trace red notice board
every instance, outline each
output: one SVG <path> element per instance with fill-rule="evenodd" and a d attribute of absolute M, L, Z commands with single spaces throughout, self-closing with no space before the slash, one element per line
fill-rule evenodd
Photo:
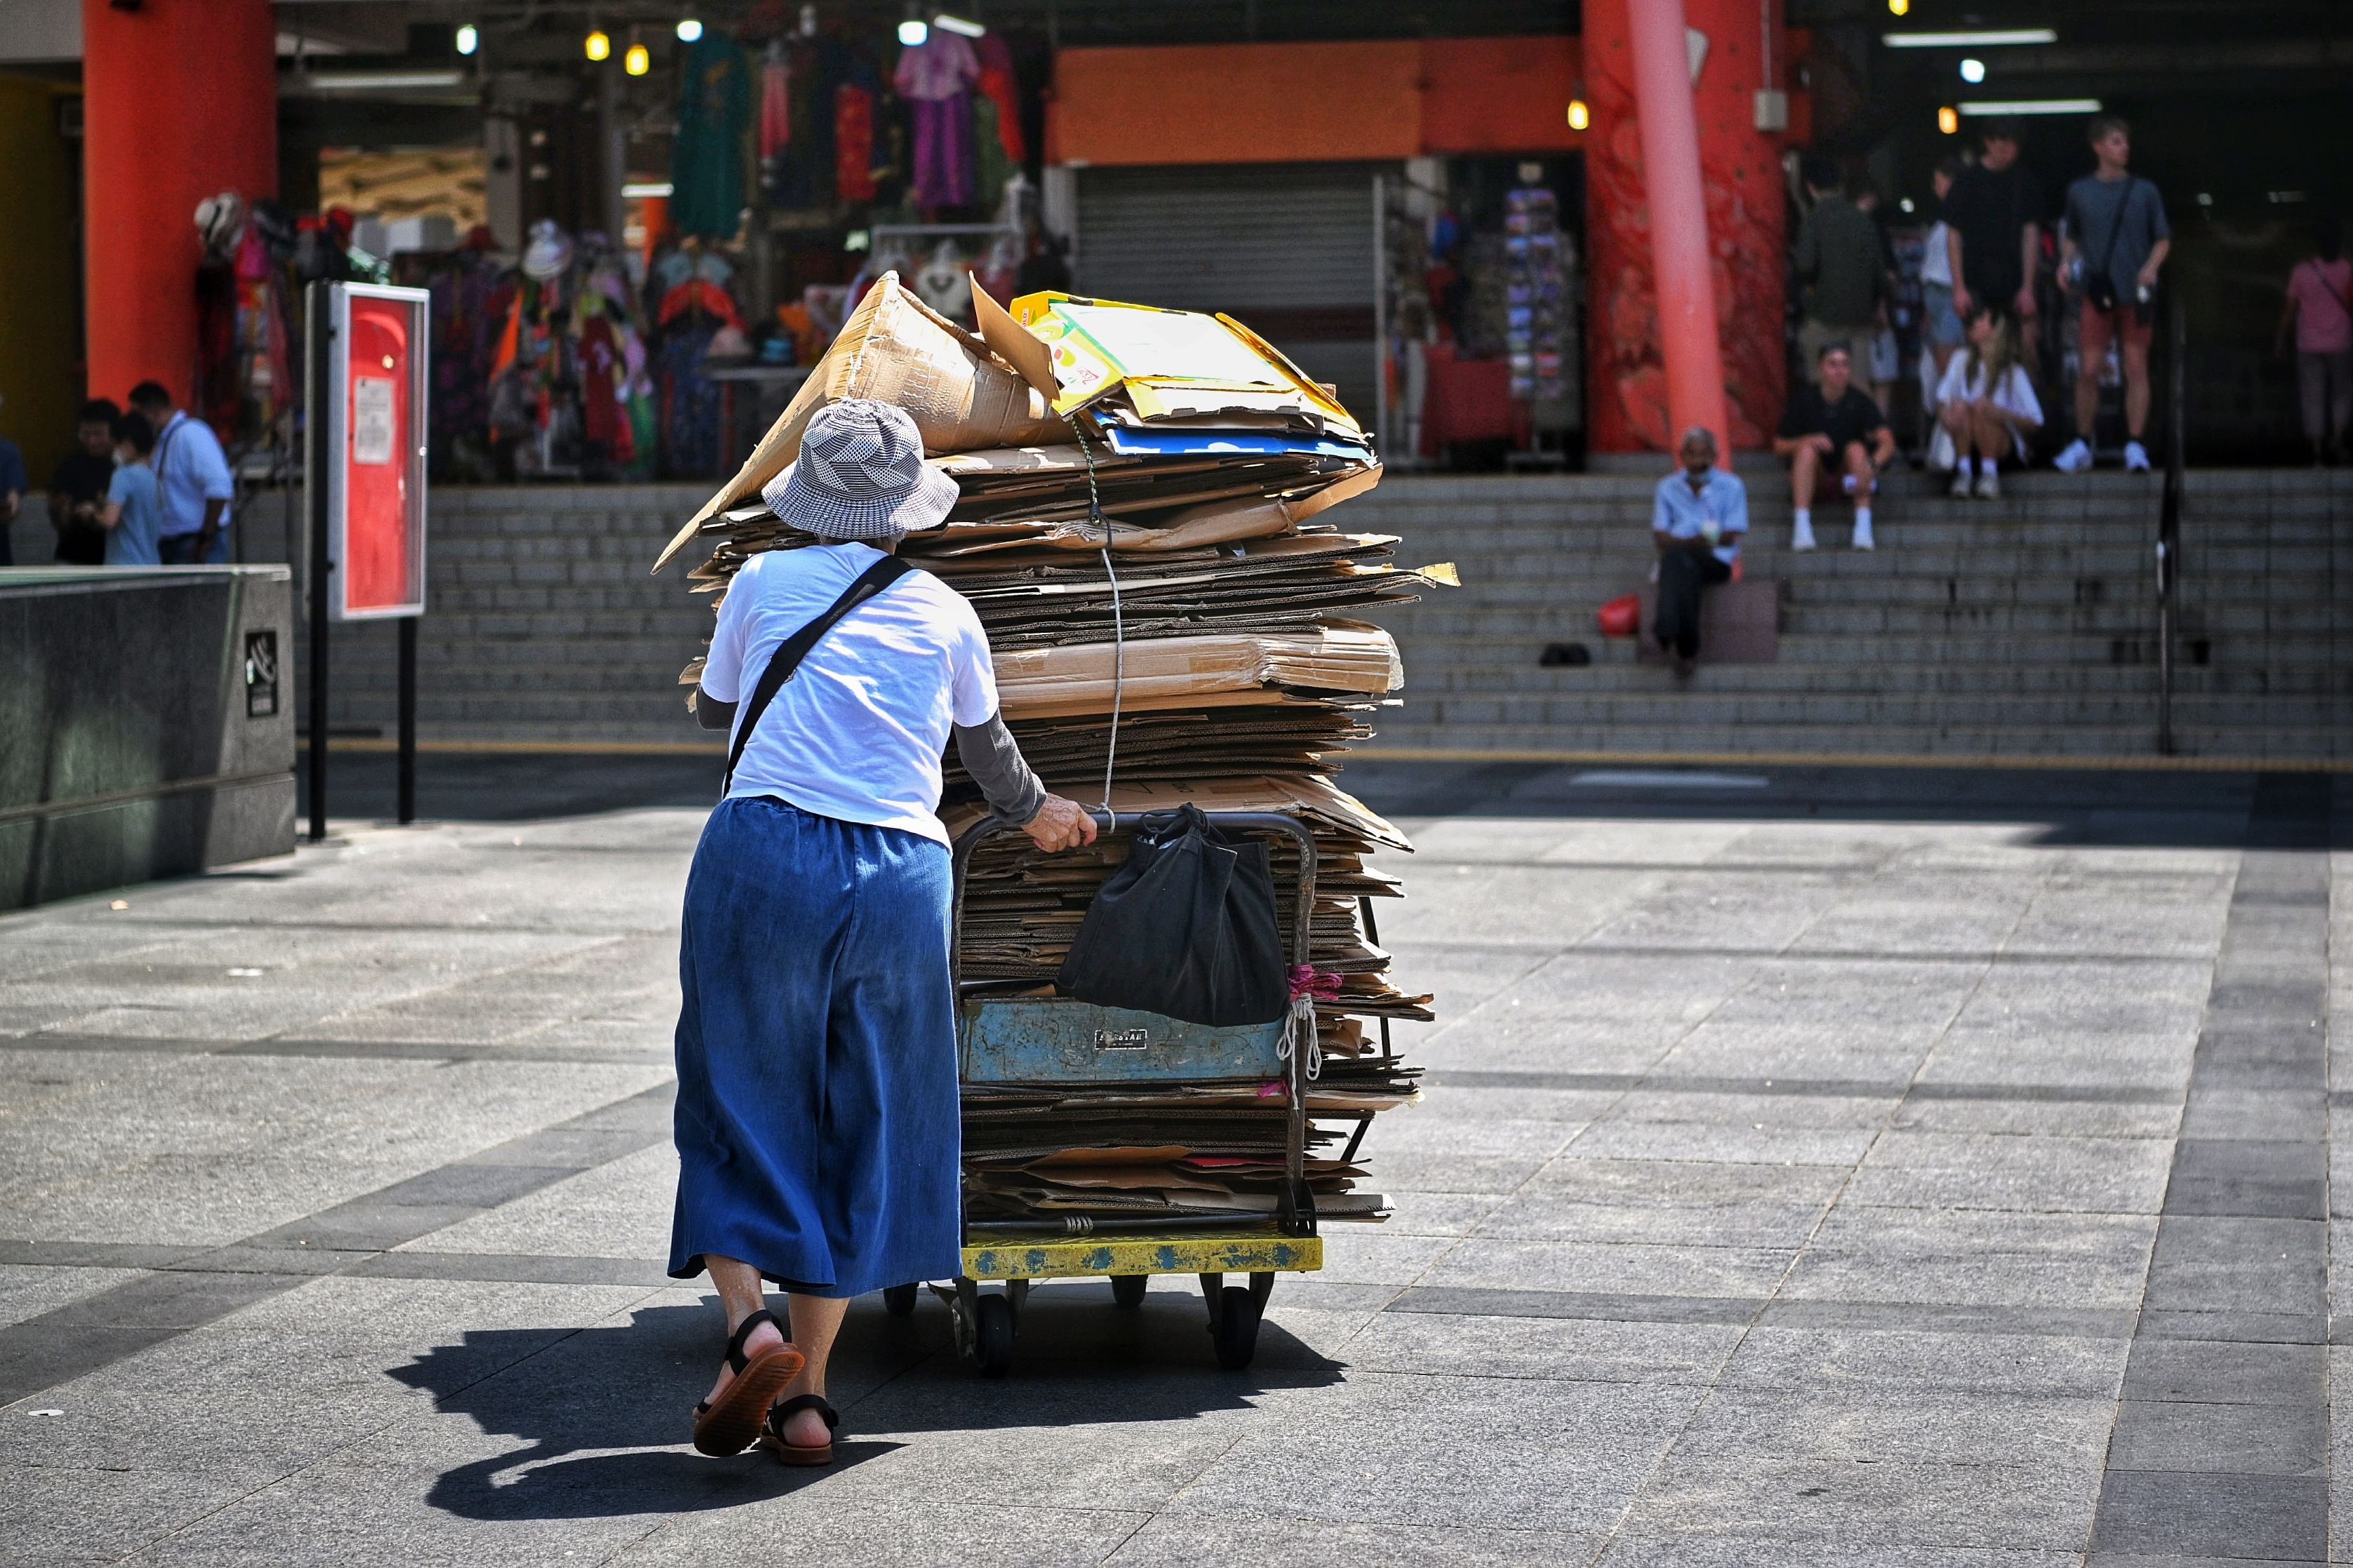
<path fill-rule="evenodd" d="M 429 296 L 424 289 L 339 283 L 332 287 L 326 384 L 329 613 L 337 621 L 422 615 L 426 595 L 427 414 L 428 380 Z"/>

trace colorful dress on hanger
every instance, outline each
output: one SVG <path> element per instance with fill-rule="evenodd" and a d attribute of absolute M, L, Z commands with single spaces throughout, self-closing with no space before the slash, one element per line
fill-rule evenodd
<path fill-rule="evenodd" d="M 912 198 L 924 207 L 965 205 L 974 201 L 974 133 L 971 89 L 978 80 L 980 67 L 968 38 L 934 27 L 922 45 L 902 50 L 894 72 L 894 86 L 909 106 L 914 139 Z"/>
<path fill-rule="evenodd" d="M 677 113 L 678 130 L 673 142 L 670 216 L 674 230 L 682 235 L 733 237 L 740 225 L 746 190 L 744 153 L 752 90 L 749 70 L 738 47 L 715 26 L 688 47 Z"/>

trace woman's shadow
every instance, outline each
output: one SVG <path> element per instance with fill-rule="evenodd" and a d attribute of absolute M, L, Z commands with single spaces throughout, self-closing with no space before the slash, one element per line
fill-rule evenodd
<path fill-rule="evenodd" d="M 686 1448 L 691 1405 L 715 1370 L 713 1309 L 680 1303 L 640 1309 L 628 1326 L 467 1331 L 461 1343 L 434 1347 L 391 1375 L 435 1394 L 438 1411 L 471 1417 L 486 1434 L 523 1438 L 533 1446 L 464 1465 L 440 1474 L 427 1496 L 433 1507 L 477 1520 L 562 1519 L 689 1512 L 733 1507 L 785 1494 L 894 1447 L 893 1444 L 852 1440 L 838 1445 L 832 1469 L 786 1469 L 756 1447 L 735 1459 L 712 1459 Z"/>
<path fill-rule="evenodd" d="M 734 1459 L 710 1459 L 686 1447 L 691 1405 L 716 1368 L 719 1321 L 714 1302 L 641 1307 L 628 1325 L 467 1331 L 459 1343 L 434 1347 L 391 1375 L 434 1394 L 438 1411 L 470 1417 L 485 1434 L 522 1439 L 532 1446 L 459 1466 L 437 1477 L 427 1501 L 461 1518 L 503 1521 L 683 1513 L 739 1506 L 790 1493 L 902 1446 L 853 1436 L 836 1443 L 836 1464 L 827 1468 L 786 1469 L 757 1447 Z M 833 1358 L 832 1392 L 842 1405 L 881 1390 L 861 1410 L 900 1431 L 1046 1426 L 1105 1420 L 1184 1420 L 1246 1404 L 1264 1387 L 1332 1383 L 1341 1369 L 1270 1323 L 1261 1331 L 1260 1363 L 1251 1373 L 1219 1373 L 1209 1363 L 1194 1300 L 1155 1293 L 1145 1313 L 1113 1312 L 1102 1287 L 1059 1285 L 1033 1292 L 1021 1333 L 1032 1363 L 1001 1384 L 978 1381 L 954 1357 L 946 1312 L 928 1301 L 913 1320 L 888 1319 L 871 1297 L 853 1306 Z"/>

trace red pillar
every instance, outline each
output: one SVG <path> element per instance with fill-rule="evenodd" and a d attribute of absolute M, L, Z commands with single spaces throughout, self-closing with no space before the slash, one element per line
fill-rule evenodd
<path fill-rule="evenodd" d="M 201 252 L 193 216 L 201 199 L 233 189 L 248 201 L 275 195 L 277 187 L 275 27 L 270 0 L 147 0 L 136 10 L 118 9 L 107 0 L 83 0 L 85 257 L 90 392 L 121 400 L 139 380 L 156 379 L 186 402 L 194 386 L 197 339 L 195 280 Z"/>
<path fill-rule="evenodd" d="M 1763 447 L 1778 418 L 1786 377 L 1782 342 L 1784 236 L 1778 136 L 1754 130 L 1754 94 L 1787 79 L 1780 0 L 1588 0 L 1585 10 L 1585 58 L 1592 124 L 1586 142 L 1590 264 L 1589 445 L 1597 452 L 1665 451 L 1680 428 L 1695 422 L 1728 431 L 1730 448 Z M 1641 93 L 1631 4 L 1641 11 L 1641 25 L 1657 33 L 1662 83 L 1691 83 L 1683 31 L 1687 25 L 1707 39 L 1700 76 L 1687 91 L 1696 134 L 1702 234 L 1695 245 L 1688 176 L 1667 167 L 1657 184 L 1645 163 L 1650 142 L 1664 135 L 1668 163 L 1690 169 L 1689 142 L 1678 133 L 1677 93 Z M 1770 82 L 1762 47 L 1771 28 Z M 1716 364 L 1708 365 L 1710 313 Z M 1672 201 L 1654 208 L 1653 189 Z"/>

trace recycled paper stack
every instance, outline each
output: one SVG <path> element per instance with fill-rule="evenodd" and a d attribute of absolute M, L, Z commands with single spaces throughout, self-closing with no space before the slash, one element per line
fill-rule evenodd
<path fill-rule="evenodd" d="M 1379 463 L 1335 396 L 1230 319 L 1036 294 L 1005 310 L 976 289 L 978 336 L 954 327 L 886 275 L 739 475 L 672 542 L 664 563 L 700 537 L 714 546 L 697 587 L 719 592 L 748 554 L 809 543 L 757 499 L 795 454 L 809 416 L 830 401 L 868 396 L 905 406 L 962 495 L 944 529 L 908 538 L 902 553 L 966 595 L 990 636 L 1002 711 L 1030 763 L 1055 792 L 1097 805 L 1127 814 L 1192 802 L 1208 810 L 1283 811 L 1310 826 L 1318 849 L 1310 957 L 1320 975 L 1319 1066 L 1307 1109 L 1333 1124 L 1312 1131 L 1308 1173 L 1324 1217 L 1380 1217 L 1385 1206 L 1335 1149 L 1365 1118 L 1413 1098 L 1417 1075 L 1385 1046 L 1381 1020 L 1429 1017 L 1428 997 L 1398 989 L 1357 904 L 1400 889 L 1367 861 L 1377 848 L 1409 849 L 1398 831 L 1330 782 L 1403 675 L 1392 638 L 1351 613 L 1411 599 L 1425 584 L 1452 582 L 1451 567 L 1398 568 L 1391 537 L 1343 532 L 1324 513 L 1378 481 Z M 1271 1213 L 1282 1172 L 1287 1105 L 1279 1081 L 1049 1089 L 966 1086 L 966 1189 L 973 1218 L 1202 1216 Z M 964 903 L 960 973 L 966 994 L 1046 994 L 1094 891 L 1125 856 L 1125 835 L 1053 857 L 1008 834 L 974 858 Z M 986 814 L 951 751 L 944 819 L 957 835 Z M 1292 931 L 1295 852 L 1277 844 L 1273 869 L 1284 930 Z"/>

